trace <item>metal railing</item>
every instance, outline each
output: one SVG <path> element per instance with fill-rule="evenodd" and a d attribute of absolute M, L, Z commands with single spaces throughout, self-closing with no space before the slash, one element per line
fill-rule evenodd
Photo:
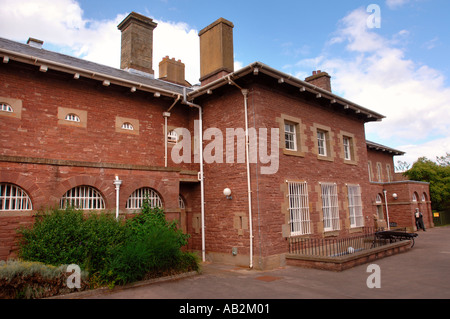
<path fill-rule="evenodd" d="M 289 253 L 310 256 L 337 257 L 355 253 L 356 252 L 382 246 L 388 244 L 389 241 L 378 239 L 374 236 L 377 229 L 372 228 L 368 228 L 358 235 L 349 235 L 348 237 L 340 238 L 311 238 L 293 237 L 289 238 Z"/>

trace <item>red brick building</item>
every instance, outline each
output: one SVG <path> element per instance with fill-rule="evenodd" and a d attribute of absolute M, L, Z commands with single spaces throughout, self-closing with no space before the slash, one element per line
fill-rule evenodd
<path fill-rule="evenodd" d="M 45 50 L 41 41 L 30 39 L 27 45 L 0 38 L 0 146 L 0 259 L 14 257 L 17 249 L 15 228 L 32 223 L 36 211 L 50 207 L 63 207 L 68 203 L 87 210 L 107 210 L 123 218 L 139 210 L 143 197 L 148 193 L 154 205 L 163 207 L 168 218 L 179 220 L 181 229 L 192 235 L 188 247 L 201 253 L 203 259 L 267 269 L 284 263 L 288 238 L 294 236 L 319 237 L 336 237 L 362 232 L 364 227 L 373 227 L 387 219 L 404 227 L 413 227 L 412 208 L 419 207 L 425 212 L 427 226 L 432 226 L 428 184 L 393 180 L 393 156 L 401 153 L 365 140 L 364 123 L 381 120 L 383 116 L 333 94 L 329 74 L 319 71 L 302 81 L 257 61 L 238 71 L 233 71 L 233 24 L 222 18 L 200 31 L 201 85 L 192 87 L 184 78 L 184 63 L 166 56 L 159 64 L 159 79 L 155 79 L 152 63 L 152 33 L 157 24 L 150 19 L 132 12 L 118 27 L 122 33 L 122 53 L 121 70 Z M 381 179 L 374 180 L 375 166 L 382 166 Z M 397 199 L 390 197 L 395 191 Z"/>

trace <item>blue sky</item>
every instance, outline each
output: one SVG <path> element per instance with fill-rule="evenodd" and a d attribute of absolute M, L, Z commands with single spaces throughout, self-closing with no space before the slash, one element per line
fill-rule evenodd
<path fill-rule="evenodd" d="M 152 0 L 104 1 L 80 0 L 0 0 L 0 36 L 25 43 L 29 36 L 44 40 L 44 48 L 65 53 L 119 68 L 120 52 L 120 33 L 116 26 L 129 12 L 135 11 L 153 18 L 158 24 L 154 37 L 154 68 L 156 72 L 159 61 L 166 55 L 180 59 L 186 64 L 186 78 L 192 83 L 197 83 L 199 75 L 199 54 L 198 31 L 220 17 L 234 22 L 234 41 L 235 69 L 259 61 L 303 79 L 317 69 L 327 71 L 332 77 L 333 92 L 388 117 L 382 121 L 365 125 L 367 139 L 406 151 L 406 155 L 395 159 L 413 163 L 420 155 L 433 159 L 450 151 L 450 64 L 448 60 L 450 53 L 450 0 L 440 0 L 298 1 L 278 1 Z M 367 10 L 370 5 L 378 5 L 381 23 L 379 28 L 371 28 L 366 21 L 376 12 Z"/>

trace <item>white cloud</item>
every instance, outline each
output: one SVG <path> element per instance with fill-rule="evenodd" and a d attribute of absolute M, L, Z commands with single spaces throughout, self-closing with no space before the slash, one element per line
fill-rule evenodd
<path fill-rule="evenodd" d="M 402 6 L 410 1 L 411 0 L 386 0 L 386 4 L 389 8 L 394 9 L 395 9 Z"/>
<path fill-rule="evenodd" d="M 83 11 L 78 2 L 74 0 L 3 0 L 0 9 L 0 36 L 13 40 L 25 42 L 30 36 L 44 41 L 44 47 L 95 62 L 118 68 L 120 67 L 120 48 L 121 34 L 116 26 L 126 17 L 127 13 L 118 14 L 114 19 L 106 20 L 90 20 L 83 17 Z M 153 70 L 158 77 L 158 65 L 164 56 L 168 55 L 172 58 L 181 59 L 186 67 L 186 80 L 193 84 L 197 83 L 199 78 L 199 46 L 198 31 L 189 28 L 188 24 L 162 21 L 156 21 L 158 25 L 154 32 Z"/>
<path fill-rule="evenodd" d="M 364 10 L 359 9 L 352 12 L 342 20 L 339 28 L 321 56 L 300 61 L 297 66 L 304 67 L 315 63 L 314 67 L 326 71 L 332 75 L 332 87 L 334 92 L 356 103 L 385 115 L 386 119 L 380 122 L 366 124 L 366 131 L 368 139 L 394 147 L 402 149 L 395 146 L 413 144 L 419 155 L 422 147 L 437 154 L 433 157 L 445 154 L 442 148 L 433 150 L 426 145 L 433 145 L 432 140 L 441 139 L 450 135 L 450 124 L 448 120 L 450 113 L 450 88 L 445 86 L 445 79 L 441 72 L 426 65 L 421 65 L 406 57 L 404 50 L 396 46 L 399 36 L 408 36 L 408 30 L 403 30 L 395 35 L 390 39 L 382 36 L 373 29 L 367 28 L 366 23 L 368 15 Z M 344 51 L 333 51 L 337 45 L 344 46 Z M 448 143 L 436 143 L 450 149 Z"/>

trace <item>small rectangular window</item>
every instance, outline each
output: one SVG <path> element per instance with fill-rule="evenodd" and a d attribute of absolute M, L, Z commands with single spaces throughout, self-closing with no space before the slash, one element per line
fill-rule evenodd
<path fill-rule="evenodd" d="M 327 156 L 327 151 L 326 136 L 326 132 L 324 131 L 318 130 L 317 133 L 318 150 L 318 154 L 321 156 Z"/>
<path fill-rule="evenodd" d="M 294 124 L 285 123 L 285 148 L 288 150 L 297 150 L 296 132 L 296 128 Z"/>
<path fill-rule="evenodd" d="M 352 159 L 351 152 L 351 139 L 349 137 L 345 137 L 344 135 L 343 140 L 344 152 L 344 156 L 345 160 L 350 160 Z"/>

